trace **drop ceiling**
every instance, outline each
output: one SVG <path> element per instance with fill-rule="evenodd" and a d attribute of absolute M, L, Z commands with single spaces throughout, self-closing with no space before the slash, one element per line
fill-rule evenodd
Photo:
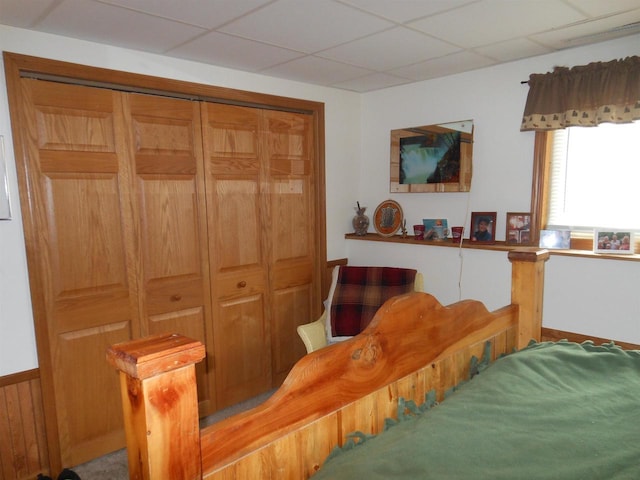
<path fill-rule="evenodd" d="M 276 77 L 359 92 L 366 92 L 458 73 L 640 32 L 640 0 L 0 0 L 0 24 L 76 38 Z"/>

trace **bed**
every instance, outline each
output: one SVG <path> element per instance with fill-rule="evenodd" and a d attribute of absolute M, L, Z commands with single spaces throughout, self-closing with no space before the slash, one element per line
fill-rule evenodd
<path fill-rule="evenodd" d="M 473 357 L 499 364 L 496 359 L 526 347 L 532 339 L 539 340 L 540 334 L 545 261 L 550 257 L 546 249 L 526 248 L 509 252 L 508 257 L 512 264 L 511 304 L 490 312 L 479 302 L 468 299 L 445 307 L 427 293 L 411 293 L 392 298 L 383 305 L 367 328 L 354 338 L 308 354 L 295 365 L 281 387 L 262 405 L 205 428 L 199 429 L 194 365 L 204 357 L 204 348 L 200 343 L 177 334 L 160 335 L 111 346 L 106 357 L 120 372 L 130 475 L 131 479 L 207 479 L 262 478 L 295 479 L 326 475 L 322 465 L 335 448 L 350 445 L 352 432 L 361 432 L 362 438 L 380 434 L 389 423 L 403 416 L 406 404 L 421 408 L 433 401 L 443 402 L 424 417 L 432 414 L 463 393 L 466 384 L 444 402 L 445 393 L 463 384 L 474 369 Z M 381 438 L 401 428 L 399 424 L 375 438 Z M 327 472 L 333 462 L 341 461 L 339 455 L 327 462 Z M 375 439 L 351 450 L 364 449 Z M 477 376 L 481 379 L 493 366 Z"/>
<path fill-rule="evenodd" d="M 429 479 L 463 480 L 471 479 L 502 480 L 526 479 L 530 480 L 639 479 L 640 473 L 640 350 L 626 351 L 615 345 L 561 341 L 536 343 L 488 364 L 480 363 L 474 370 L 477 374 L 439 405 L 428 399 L 421 409 L 400 402 L 397 421 L 391 422 L 383 434 L 375 436 L 353 435 L 354 441 L 335 451 L 313 480 L 342 480 L 364 478 L 371 480 L 395 479 L 400 480 Z"/>

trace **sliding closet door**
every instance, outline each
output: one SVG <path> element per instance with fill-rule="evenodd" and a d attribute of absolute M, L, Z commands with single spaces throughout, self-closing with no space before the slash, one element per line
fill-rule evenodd
<path fill-rule="evenodd" d="M 199 340 L 207 346 L 207 358 L 196 366 L 200 415 L 210 414 L 216 406 L 213 391 L 213 347 L 206 219 L 200 114 L 199 102 L 138 94 L 128 94 L 124 97 L 126 115 L 135 174 L 134 188 L 136 200 L 135 204 L 141 299 L 141 335 L 174 332 Z"/>
<path fill-rule="evenodd" d="M 208 357 L 197 367 L 200 414 L 205 414 L 269 390 L 279 384 L 304 349 L 294 327 L 312 320 L 320 313 L 320 274 L 325 268 L 323 132 L 324 108 L 320 103 L 182 82 L 19 55 L 4 53 L 36 336 L 50 468 L 54 473 L 125 446 L 118 375 L 105 360 L 105 351 L 110 345 L 153 333 L 175 331 L 205 342 Z M 220 99 L 220 104 L 187 100 L 183 97 Z"/>
<path fill-rule="evenodd" d="M 25 224 L 36 328 L 38 333 L 40 367 L 45 394 L 48 436 L 57 431 L 63 465 L 75 465 L 123 446 L 124 436 L 118 376 L 105 360 L 105 351 L 112 344 L 130 339 L 139 330 L 137 288 L 132 221 L 131 171 L 123 128 L 121 94 L 109 90 L 22 79 L 24 125 L 27 131 L 21 133 L 27 154 L 25 159 L 30 206 Z M 57 421 L 50 421 L 53 413 Z"/>
<path fill-rule="evenodd" d="M 218 408 L 222 408 L 268 390 L 271 386 L 270 337 L 268 298 L 268 272 L 265 229 L 270 228 L 263 223 L 263 191 L 264 167 L 259 133 L 262 114 L 259 109 L 207 103 L 202 108 L 204 131 L 205 167 L 207 182 L 207 206 L 212 287 L 215 363 Z"/>
<path fill-rule="evenodd" d="M 317 223 L 314 207 L 314 180 L 312 118 L 306 114 L 267 110 L 263 110 L 264 161 L 267 187 L 265 194 L 265 220 L 269 260 L 269 287 L 272 346 L 272 369 L 274 386 L 279 386 L 296 361 L 307 352 L 297 333 L 296 327 L 311 320 L 311 314 L 314 302 L 319 303 L 314 287 L 320 283 L 316 276 L 314 261 L 317 255 L 316 234 Z"/>
<path fill-rule="evenodd" d="M 215 411 L 211 309 L 200 115 L 200 105 L 196 102 L 24 79 L 25 119 L 28 126 L 28 178 L 32 200 L 32 228 L 25 227 L 31 257 L 37 259 L 37 271 L 31 273 L 41 286 L 33 291 L 38 339 L 46 338 L 39 348 L 41 374 L 53 400 L 44 405 L 48 416 L 55 416 L 48 431 L 57 431 L 63 465 L 72 466 L 125 446 L 118 376 L 105 360 L 105 350 L 112 344 L 153 333 L 176 332 L 202 341 L 208 348 L 208 358 L 197 366 L 200 408 L 203 415 Z"/>
<path fill-rule="evenodd" d="M 209 103 L 203 106 L 203 117 L 207 179 L 207 198 L 210 238 L 217 380 L 219 406 L 231 404 L 280 385 L 295 362 L 305 354 L 305 348 L 296 331 L 297 326 L 312 320 L 313 305 L 319 304 L 319 277 L 315 263 L 317 253 L 313 153 L 313 118 L 306 114 Z"/>

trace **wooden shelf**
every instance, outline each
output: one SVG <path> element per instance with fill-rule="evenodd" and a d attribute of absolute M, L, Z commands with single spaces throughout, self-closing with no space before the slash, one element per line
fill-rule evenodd
<path fill-rule="evenodd" d="M 383 236 L 376 233 L 368 233 L 363 236 L 357 235 L 354 233 L 345 234 L 346 239 L 384 242 L 423 245 L 441 247 L 460 248 L 460 243 L 454 242 L 450 239 L 437 241 L 429 240 L 416 240 L 413 235 L 405 237 L 398 235 L 388 236 Z M 463 239 L 462 248 L 467 248 L 491 250 L 508 251 L 518 248 L 528 247 L 523 245 L 508 245 L 503 241 L 497 241 L 491 244 L 478 243 Z"/>
<path fill-rule="evenodd" d="M 503 241 L 497 241 L 493 244 L 488 244 L 472 242 L 465 238 L 461 246 L 458 242 L 454 243 L 451 239 L 439 241 L 425 240 L 417 240 L 411 235 L 404 237 L 400 235 L 395 235 L 387 237 L 374 233 L 368 233 L 363 236 L 357 235 L 354 233 L 346 233 L 345 238 L 350 240 L 369 241 L 421 245 L 436 247 L 461 248 L 484 250 L 506 251 L 526 249 L 539 249 L 539 247 L 533 246 L 508 244 Z M 561 250 L 548 250 L 551 255 L 569 256 L 602 259 L 630 261 L 640 262 L 640 254 L 625 255 L 607 254 L 597 254 L 589 250 L 569 249 L 563 249 Z"/>

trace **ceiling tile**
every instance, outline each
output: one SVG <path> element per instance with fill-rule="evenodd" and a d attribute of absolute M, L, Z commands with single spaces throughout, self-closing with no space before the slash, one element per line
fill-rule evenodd
<path fill-rule="evenodd" d="M 397 27 L 389 30 L 379 33 L 321 52 L 319 56 L 357 65 L 374 70 L 382 71 L 453 53 L 460 49 L 452 45 L 403 27 Z"/>
<path fill-rule="evenodd" d="M 193 0 L 100 0 L 104 3 L 126 7 L 141 12 L 147 13 L 209 29 L 219 27 L 225 23 L 271 2 L 273 0 L 217 0 L 211 1 Z"/>
<path fill-rule="evenodd" d="M 29 28 L 54 4 L 56 0 L 30 0 L 28 3 L 23 0 L 0 0 L 0 23 L 23 28 Z"/>
<path fill-rule="evenodd" d="M 638 28 L 631 30 L 625 30 L 623 29 L 611 31 L 622 25 L 640 21 L 640 9 L 629 14 L 606 17 L 602 19 L 579 24 L 564 28 L 560 28 L 556 30 L 531 36 L 532 40 L 557 49 L 561 49 L 593 42 L 603 41 L 634 33 L 638 33 Z"/>
<path fill-rule="evenodd" d="M 374 13 L 388 19 L 402 23 L 437 13 L 449 10 L 456 7 L 471 3 L 476 0 L 403 0 L 399 1 L 379 0 L 344 0 L 344 3 L 355 6 L 368 12 Z"/>
<path fill-rule="evenodd" d="M 413 65 L 392 70 L 388 73 L 396 74 L 405 77 L 411 78 L 417 81 L 430 79 L 476 69 L 486 67 L 498 63 L 488 58 L 465 51 L 443 57 L 423 62 Z"/>
<path fill-rule="evenodd" d="M 501 62 L 506 62 L 523 58 L 540 55 L 552 52 L 552 49 L 541 45 L 525 38 L 519 38 L 482 47 L 475 48 L 474 51 L 482 55 L 492 58 Z"/>
<path fill-rule="evenodd" d="M 552 29 L 564 24 L 584 20 L 586 17 L 564 3 L 552 0 L 539 0 L 532 2 L 505 0 L 483 0 L 461 8 L 410 23 L 410 26 L 465 48 L 473 48 Z M 513 19 L 527 19 L 521 23 Z"/>
<path fill-rule="evenodd" d="M 222 27 L 220 31 L 308 53 L 312 53 L 392 27 L 393 23 L 329 0 L 300 1 L 296 0 L 279 0 L 254 13 Z"/>
<path fill-rule="evenodd" d="M 79 38 L 153 52 L 163 52 L 169 48 L 186 41 L 206 31 L 198 28 L 121 8 L 87 0 L 66 0 L 61 3 L 38 25 L 38 29 L 46 32 Z"/>
<path fill-rule="evenodd" d="M 166 53 L 170 55 L 206 63 L 211 63 L 225 67 L 254 72 L 286 62 L 304 55 L 290 50 L 236 37 L 221 33 L 211 32 Z"/>
<path fill-rule="evenodd" d="M 356 91 L 367 91 L 404 83 L 406 78 L 418 81 L 629 35 L 640 40 L 640 0 L 0 0 L 0 23 L 111 45 L 169 55 L 214 65 Z"/>
<path fill-rule="evenodd" d="M 372 72 L 365 69 L 313 56 L 307 56 L 275 67 L 263 70 L 261 73 L 278 77 L 288 78 L 294 80 L 316 84 L 326 85 L 330 85 L 358 77 L 361 77 Z"/>
<path fill-rule="evenodd" d="M 591 16 L 596 17 L 613 14 L 640 8 L 640 2 L 636 0 L 566 0 L 569 4 Z"/>
<path fill-rule="evenodd" d="M 384 73 L 375 73 L 370 75 L 332 84 L 333 87 L 354 91 L 362 93 L 370 91 L 402 85 L 413 82 L 413 80 Z"/>

